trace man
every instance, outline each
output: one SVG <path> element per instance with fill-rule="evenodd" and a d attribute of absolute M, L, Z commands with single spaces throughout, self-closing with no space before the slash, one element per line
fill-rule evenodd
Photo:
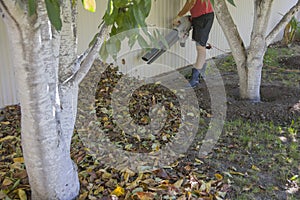
<path fill-rule="evenodd" d="M 184 6 L 175 18 L 173 22 L 174 25 L 178 25 L 180 23 L 179 20 L 180 18 L 190 11 L 192 19 L 193 32 L 192 33 L 192 38 L 196 43 L 197 56 L 196 61 L 192 70 L 192 77 L 189 82 L 191 87 L 196 87 L 199 83 L 199 78 L 200 72 L 202 76 L 204 76 L 206 67 L 205 63 L 206 55 L 206 45 L 209 35 L 213 23 L 214 17 L 214 13 L 212 5 L 210 0 L 187 0 Z"/>

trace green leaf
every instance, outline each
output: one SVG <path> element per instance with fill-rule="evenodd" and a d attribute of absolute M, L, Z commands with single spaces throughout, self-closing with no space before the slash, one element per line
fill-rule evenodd
<path fill-rule="evenodd" d="M 37 5 L 36 0 L 28 0 L 28 12 L 29 16 L 33 16 L 31 15 L 35 14 Z"/>
<path fill-rule="evenodd" d="M 144 13 L 143 12 L 138 5 L 134 5 L 133 12 L 134 16 L 133 20 L 135 19 L 137 23 L 137 27 L 144 27 L 146 26 Z"/>
<path fill-rule="evenodd" d="M 95 0 L 82 0 L 82 3 L 85 9 L 91 12 L 95 12 L 96 10 L 96 4 Z"/>
<path fill-rule="evenodd" d="M 152 3 L 151 5 L 152 1 L 153 0 L 143 0 L 145 1 L 141 1 L 144 3 L 143 10 L 145 18 L 148 17 L 151 9 Z"/>
<path fill-rule="evenodd" d="M 106 48 L 109 55 L 114 56 L 116 56 L 119 51 L 120 51 L 121 46 L 121 42 L 117 37 L 114 37 L 110 38 L 106 44 Z"/>
<path fill-rule="evenodd" d="M 150 46 L 144 38 L 140 35 L 139 34 L 137 40 L 138 38 L 138 42 L 141 48 L 149 48 Z"/>
<path fill-rule="evenodd" d="M 227 0 L 230 4 L 236 7 L 235 2 L 234 4 L 234 0 Z"/>
<path fill-rule="evenodd" d="M 129 38 L 128 43 L 128 44 L 130 47 L 131 49 L 133 47 L 137 40 L 138 35 L 136 34 L 132 34 L 132 35 L 127 38 Z"/>
<path fill-rule="evenodd" d="M 105 62 L 108 57 L 108 54 L 106 46 L 106 40 L 102 45 L 100 49 L 100 53 L 99 51 L 100 55 L 100 56 Z"/>
<path fill-rule="evenodd" d="M 45 0 L 48 16 L 51 23 L 55 28 L 58 31 L 60 31 L 62 26 L 62 24 L 60 16 L 60 5 L 59 0 Z"/>
<path fill-rule="evenodd" d="M 127 1 L 129 0 L 114 0 L 114 4 L 116 8 L 122 8 L 127 7 L 129 2 Z"/>
<path fill-rule="evenodd" d="M 115 23 L 115 21 L 121 16 L 118 16 L 118 10 L 114 8 L 114 4 L 113 0 L 109 0 L 109 1 L 107 5 L 107 9 L 104 16 L 103 15 L 103 19 L 106 25 L 111 25 Z"/>

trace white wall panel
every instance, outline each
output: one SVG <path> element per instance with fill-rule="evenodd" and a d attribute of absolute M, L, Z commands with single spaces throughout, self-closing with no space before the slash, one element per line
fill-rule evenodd
<path fill-rule="evenodd" d="M 14 73 L 11 60 L 13 55 L 11 55 L 10 50 L 8 43 L 8 39 L 7 34 L 4 23 L 0 17 L 0 108 L 4 107 L 4 106 L 18 103 L 17 96 Z"/>
<path fill-rule="evenodd" d="M 126 59 L 126 64 L 118 63 L 122 71 L 134 75 L 139 74 L 139 76 L 151 76 L 182 67 L 194 62 L 196 55 L 194 43 L 190 38 L 185 48 L 180 47 L 179 44 L 175 44 L 171 49 L 157 60 L 155 65 L 145 65 L 141 58 L 143 52 L 137 47 L 130 50 L 124 42 L 123 49 L 119 56 Z M 9 49 L 6 31 L 2 21 L 0 18 L 0 104 L 0 108 L 6 105 L 18 103 L 17 99 L 15 82 L 12 64 L 11 62 L 12 56 Z M 78 32 L 78 51 L 82 52 L 87 48 L 89 43 L 96 33 L 107 5 L 107 0 L 97 0 L 97 13 L 91 13 L 83 9 L 79 2 Z M 152 2 L 152 8 L 147 21 L 150 27 L 167 28 L 171 28 L 172 20 L 184 4 L 186 0 L 157 0 Z M 246 46 L 250 44 L 250 37 L 253 21 L 253 0 L 235 0 L 236 7 L 229 5 L 229 8 L 237 25 Z M 215 21 L 208 42 L 212 44 L 215 48 L 207 51 L 207 58 L 213 57 L 230 51 L 227 41 L 216 19 Z M 272 13 L 269 26 L 265 27 L 270 31 L 281 18 L 280 14 L 284 13 L 295 4 L 298 0 L 274 0 L 274 5 L 272 9 Z M 277 40 L 281 38 L 282 34 L 278 36 Z M 297 17 L 300 18 L 300 13 Z M 176 54 L 175 59 L 173 54 Z M 158 63 L 163 63 L 163 65 Z"/>

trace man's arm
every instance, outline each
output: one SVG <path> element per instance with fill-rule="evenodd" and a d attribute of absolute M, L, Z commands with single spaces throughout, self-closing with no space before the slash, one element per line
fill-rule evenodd
<path fill-rule="evenodd" d="M 180 12 L 178 13 L 177 17 L 181 17 L 191 10 L 191 9 L 195 4 L 197 0 L 187 0 L 184 6 Z"/>

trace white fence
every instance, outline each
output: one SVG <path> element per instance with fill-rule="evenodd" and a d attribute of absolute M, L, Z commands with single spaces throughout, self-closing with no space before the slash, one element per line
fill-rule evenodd
<path fill-rule="evenodd" d="M 141 67 L 133 70 L 131 66 L 141 65 L 145 64 L 140 59 L 137 59 L 140 53 L 135 53 L 127 48 L 123 49 L 120 55 L 125 54 L 127 55 L 127 59 L 126 64 L 120 64 L 120 69 L 124 72 L 132 71 L 130 72 L 142 76 L 152 76 L 174 69 L 185 66 L 185 65 L 194 61 L 196 54 L 194 44 L 191 40 L 188 40 L 185 48 L 180 48 L 178 43 L 171 48 L 170 52 L 179 52 L 180 55 L 185 61 L 174 60 L 168 53 L 160 57 L 157 62 L 168 63 L 170 64 L 171 68 L 162 67 L 161 65 L 157 65 L 150 67 Z M 5 28 L 1 18 L 0 21 L 0 108 L 12 104 L 18 103 L 18 99 L 16 93 L 16 88 L 15 81 L 11 59 L 13 58 L 9 50 Z M 106 4 L 107 0 L 99 0 L 97 11 L 96 13 L 90 13 L 84 10 L 80 4 L 79 6 L 78 33 L 79 37 L 78 44 L 78 48 L 79 52 L 84 51 L 97 31 L 97 28 L 101 21 L 101 18 L 106 8 Z M 171 28 L 171 22 L 174 17 L 182 7 L 186 0 L 158 0 L 153 1 L 151 13 L 147 21 L 150 26 L 156 27 Z M 230 5 L 229 7 L 243 39 L 245 42 L 246 46 L 249 45 L 253 18 L 253 0 L 235 0 L 236 4 L 236 8 Z M 208 57 L 216 56 L 224 53 L 230 51 L 228 44 L 216 19 L 208 42 L 217 48 L 208 51 Z M 268 29 L 269 31 L 280 19 L 282 14 L 286 12 L 298 0 L 274 0 L 274 4 L 271 18 Z M 279 40 L 283 35 L 278 35 Z"/>

